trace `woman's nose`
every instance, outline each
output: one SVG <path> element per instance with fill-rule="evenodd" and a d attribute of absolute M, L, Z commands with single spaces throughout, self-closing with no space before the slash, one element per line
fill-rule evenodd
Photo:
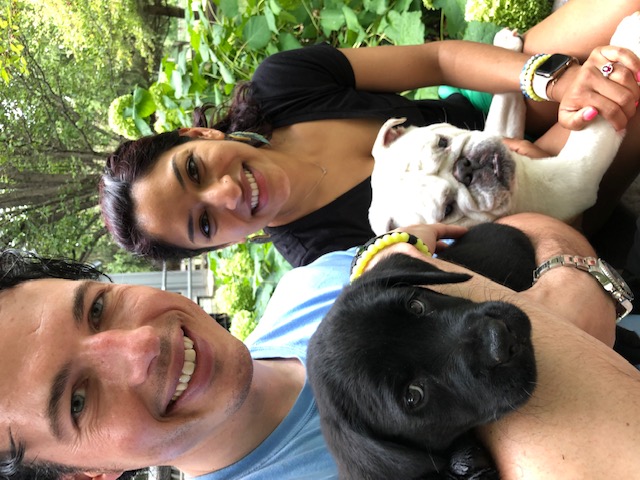
<path fill-rule="evenodd" d="M 101 377 L 101 381 L 120 385 L 136 386 L 142 384 L 151 374 L 151 368 L 153 361 L 160 355 L 160 338 L 151 326 L 144 326 L 129 330 L 107 330 L 87 337 L 85 348 L 85 354 L 89 359 L 91 365 Z"/>
<path fill-rule="evenodd" d="M 239 185 L 228 175 L 225 175 L 210 185 L 203 193 L 204 200 L 208 203 L 215 206 L 225 208 L 229 210 L 235 210 L 242 200 L 242 191 Z"/>

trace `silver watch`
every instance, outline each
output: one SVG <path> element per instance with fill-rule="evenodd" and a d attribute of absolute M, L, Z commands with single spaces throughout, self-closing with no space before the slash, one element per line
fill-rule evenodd
<path fill-rule="evenodd" d="M 574 267 L 587 272 L 592 275 L 611 296 L 616 302 L 617 319 L 618 321 L 631 312 L 633 308 L 632 303 L 634 296 L 631 290 L 625 281 L 613 267 L 603 260 L 599 258 L 589 257 L 583 257 L 572 255 L 557 255 L 546 261 L 536 268 L 533 274 L 533 283 L 535 284 L 539 277 L 547 271 L 556 267 L 563 266 L 567 266 Z"/>

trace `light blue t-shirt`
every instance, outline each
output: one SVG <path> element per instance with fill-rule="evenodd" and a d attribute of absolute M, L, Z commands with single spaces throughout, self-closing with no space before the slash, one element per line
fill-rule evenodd
<path fill-rule="evenodd" d="M 345 252 L 336 252 L 325 255 L 308 266 L 293 269 L 281 279 L 258 326 L 246 341 L 253 358 L 298 358 L 306 367 L 306 354 L 308 341 L 348 280 L 349 268 L 355 249 Z M 314 480 L 337 479 L 337 468 L 328 450 L 321 433 L 318 411 L 309 383 L 306 382 L 293 408 L 273 433 L 252 452 L 240 461 L 224 469 L 197 477 L 198 480 Z"/>

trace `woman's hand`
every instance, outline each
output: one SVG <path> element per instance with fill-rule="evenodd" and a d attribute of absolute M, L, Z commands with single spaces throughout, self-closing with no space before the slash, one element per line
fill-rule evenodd
<path fill-rule="evenodd" d="M 551 154 L 533 143 L 529 141 L 522 139 L 508 138 L 503 138 L 503 143 L 512 151 L 530 158 L 546 158 L 552 156 Z"/>
<path fill-rule="evenodd" d="M 638 83 L 640 79 L 640 59 L 629 50 L 624 48 L 612 46 L 605 46 L 594 49 L 577 73 L 568 77 L 573 79 L 569 86 L 561 86 L 563 75 L 554 88 L 554 98 L 561 97 L 561 101 L 557 119 L 561 125 L 572 130 L 579 130 L 583 128 L 598 115 L 602 116 L 613 125 L 616 130 L 624 129 L 629 119 L 635 115 L 640 94 Z M 606 78 L 600 68 L 609 63 L 613 64 L 613 72 Z"/>

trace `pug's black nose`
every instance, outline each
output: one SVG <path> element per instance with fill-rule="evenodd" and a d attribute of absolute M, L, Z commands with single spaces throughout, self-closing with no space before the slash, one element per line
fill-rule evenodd
<path fill-rule="evenodd" d="M 516 340 L 503 321 L 495 318 L 487 317 L 478 331 L 481 351 L 482 352 L 480 356 L 485 364 L 485 367 L 490 368 L 506 363 L 512 358 L 516 347 Z"/>
<path fill-rule="evenodd" d="M 474 166 L 468 158 L 464 157 L 459 157 L 456 161 L 454 165 L 453 174 L 458 181 L 466 186 L 470 185 L 473 179 Z"/>

